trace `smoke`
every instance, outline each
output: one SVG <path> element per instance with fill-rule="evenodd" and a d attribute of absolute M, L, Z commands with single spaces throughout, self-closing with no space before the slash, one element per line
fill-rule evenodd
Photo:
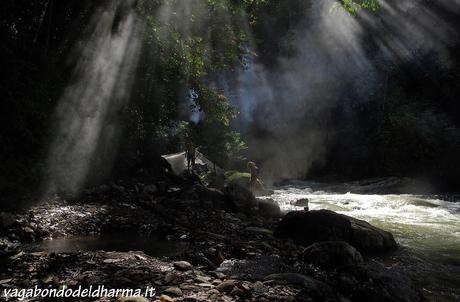
<path fill-rule="evenodd" d="M 64 91 L 59 101 L 55 114 L 57 127 L 55 137 L 49 152 L 48 167 L 47 193 L 62 191 L 70 193 L 77 193 L 86 182 L 90 170 L 109 169 L 117 146 L 118 126 L 118 115 L 123 106 L 128 100 L 136 67 L 138 63 L 142 27 L 138 21 L 134 8 L 137 1 L 116 0 L 107 2 L 95 12 L 88 26 L 89 34 L 76 48 L 72 56 L 78 60 L 72 78 L 72 82 Z"/>
<path fill-rule="evenodd" d="M 356 16 L 352 16 L 339 7 L 335 6 L 333 0 L 323 1 L 312 1 L 305 14 L 305 21 L 298 25 L 294 32 L 286 37 L 285 43 L 290 50 L 289 56 L 274 58 L 270 67 L 260 63 L 255 56 L 247 57 L 247 67 L 241 69 L 236 76 L 226 76 L 219 86 L 225 88 L 233 103 L 241 112 L 235 125 L 244 135 L 251 151 L 249 156 L 262 166 L 262 173 L 266 179 L 277 179 L 303 177 L 314 167 L 322 165 L 326 160 L 328 148 L 340 129 L 332 123 L 334 112 L 340 107 L 350 110 L 352 103 L 365 102 L 376 94 L 382 94 L 386 73 L 386 66 L 399 64 L 431 52 L 445 65 L 449 65 L 450 55 L 447 49 L 449 43 L 458 39 L 458 30 L 442 16 L 448 12 L 459 12 L 459 1 L 452 2 L 441 1 L 436 4 L 424 1 L 381 1 L 381 7 L 376 14 L 362 11 Z M 422 72 L 424 66 L 418 66 Z"/>

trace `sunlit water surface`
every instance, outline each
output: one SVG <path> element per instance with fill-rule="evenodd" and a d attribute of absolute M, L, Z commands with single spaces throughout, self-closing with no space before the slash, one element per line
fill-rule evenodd
<path fill-rule="evenodd" d="M 402 248 L 394 258 L 401 262 L 405 261 L 410 271 L 420 279 L 429 279 L 432 284 L 425 289 L 431 301 L 456 301 L 460 294 L 460 202 L 456 196 L 396 194 L 390 194 L 384 195 L 368 193 L 364 194 L 344 193 L 338 193 L 333 191 L 345 192 L 341 188 L 324 186 L 317 183 L 301 182 L 296 182 L 285 186 L 276 188 L 274 194 L 268 197 L 276 201 L 284 211 L 301 210 L 303 208 L 292 205 L 299 199 L 308 198 L 310 210 L 327 209 L 367 221 L 374 225 L 392 233 Z"/>
<path fill-rule="evenodd" d="M 435 196 L 426 196 L 405 194 L 401 195 L 379 195 L 346 193 L 342 194 L 320 191 L 313 191 L 308 185 L 302 188 L 297 185 L 277 189 L 271 197 L 280 205 L 283 210 L 301 210 L 301 207 L 296 207 L 292 205 L 297 199 L 308 198 L 310 210 L 328 209 L 357 218 L 362 219 L 393 233 L 400 244 L 414 249 L 424 253 L 430 253 L 434 257 L 441 259 L 456 261 L 460 264 L 460 202 L 453 202 L 440 199 Z"/>

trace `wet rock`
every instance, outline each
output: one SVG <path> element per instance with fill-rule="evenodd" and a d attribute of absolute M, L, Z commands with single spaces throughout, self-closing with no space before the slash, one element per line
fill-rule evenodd
<path fill-rule="evenodd" d="M 0 258 L 3 257 L 8 257 L 14 255 L 16 250 L 19 248 L 20 244 L 17 242 L 13 242 L 4 237 L 0 237 Z"/>
<path fill-rule="evenodd" d="M 259 212 L 258 210 L 259 215 L 264 216 L 262 217 L 274 218 L 281 217 L 281 212 L 280 208 L 276 202 L 274 200 L 270 199 L 259 199 L 258 202 L 258 206 Z"/>
<path fill-rule="evenodd" d="M 230 296 L 238 297 L 243 298 L 247 296 L 247 293 L 239 288 L 235 288 L 230 292 Z"/>
<path fill-rule="evenodd" d="M 197 290 L 197 288 L 194 284 L 190 284 L 185 283 L 181 284 L 180 285 L 181 290 L 188 291 L 192 291 Z"/>
<path fill-rule="evenodd" d="M 0 280 L 0 285 L 2 285 L 10 283 L 10 282 L 14 280 L 10 278 L 11 279 L 6 279 Z"/>
<path fill-rule="evenodd" d="M 208 291 L 207 294 L 212 301 L 217 300 L 218 296 L 219 298 L 220 292 L 216 289 L 212 289 Z"/>
<path fill-rule="evenodd" d="M 253 285 L 253 290 L 254 288 L 255 293 L 260 294 L 266 293 L 268 291 L 268 287 L 264 285 L 261 281 L 256 281 Z"/>
<path fill-rule="evenodd" d="M 166 284 L 178 284 L 183 281 L 181 280 L 183 279 L 181 275 L 175 272 L 169 272 L 165 275 L 164 280 Z"/>
<path fill-rule="evenodd" d="M 164 292 L 164 294 L 170 295 L 178 297 L 183 296 L 183 293 L 181 289 L 177 287 L 169 287 L 171 288 L 167 288 Z"/>
<path fill-rule="evenodd" d="M 173 263 L 174 267 L 178 270 L 184 271 L 191 270 L 193 267 L 189 262 L 185 261 L 177 261 Z"/>
<path fill-rule="evenodd" d="M 18 253 L 14 255 L 9 258 L 11 260 L 16 260 L 22 257 L 25 253 L 22 251 L 18 252 Z"/>
<path fill-rule="evenodd" d="M 161 295 L 160 298 L 160 302 L 174 302 L 175 300 L 169 296 L 167 295 Z"/>
<path fill-rule="evenodd" d="M 216 289 L 220 292 L 228 293 L 232 291 L 234 289 L 235 285 L 235 281 L 233 280 L 227 280 L 223 282 L 216 286 Z"/>
<path fill-rule="evenodd" d="M 303 198 L 298 200 L 297 200 L 291 203 L 293 205 L 297 207 L 308 207 L 309 205 L 309 199 L 307 198 Z"/>
<path fill-rule="evenodd" d="M 25 233 L 30 234 L 32 235 L 34 232 L 34 230 L 30 227 L 26 227 L 23 229 Z"/>
<path fill-rule="evenodd" d="M 247 189 L 243 187 L 236 184 L 230 184 L 225 187 L 225 192 L 231 209 L 240 212 L 247 213 L 251 213 L 258 209 L 258 203 L 254 195 Z"/>
<path fill-rule="evenodd" d="M 217 277 L 215 278 L 223 279 L 227 276 L 226 275 L 220 272 L 212 271 L 211 270 L 210 275 Z"/>
<path fill-rule="evenodd" d="M 321 210 L 317 211 L 296 211 L 288 213 L 282 220 L 277 227 L 274 234 L 276 237 L 283 238 L 291 238 L 298 244 L 308 246 L 316 242 L 323 241 L 341 241 L 339 240 L 349 241 L 351 234 L 351 223 L 346 217 L 327 210 Z"/>
<path fill-rule="evenodd" d="M 322 242 L 315 243 L 311 245 L 306 248 L 301 256 L 302 260 L 306 262 L 325 267 L 334 267 L 348 265 L 356 265 L 362 263 L 363 259 L 360 253 L 354 247 L 347 243 L 343 241 L 328 241 Z"/>
<path fill-rule="evenodd" d="M 241 298 L 248 298 L 252 296 L 251 289 L 243 282 L 239 282 L 235 283 L 235 288 L 231 291 L 230 295 L 233 296 L 237 296 Z"/>
<path fill-rule="evenodd" d="M 397 244 L 392 234 L 373 226 L 365 221 L 356 219 L 349 217 L 351 224 L 351 244 L 357 248 L 363 251 L 375 252 L 390 251 L 397 249 Z"/>
<path fill-rule="evenodd" d="M 350 244 L 362 252 L 386 252 L 396 249 L 397 245 L 391 233 L 384 231 L 373 226 L 366 222 L 327 210 L 316 210 L 314 211 L 295 211 L 287 214 L 278 225 L 275 231 L 275 236 L 281 238 L 289 238 L 293 239 L 295 243 L 306 246 L 322 241 L 344 241 Z"/>
<path fill-rule="evenodd" d="M 203 288 L 211 288 L 215 287 L 210 283 L 206 283 L 207 282 L 203 283 L 197 283 L 196 285 Z"/>

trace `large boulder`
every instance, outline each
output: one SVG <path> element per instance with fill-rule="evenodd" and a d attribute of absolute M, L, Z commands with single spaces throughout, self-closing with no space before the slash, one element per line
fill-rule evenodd
<path fill-rule="evenodd" d="M 390 232 L 385 231 L 374 226 L 365 221 L 349 217 L 348 217 L 351 223 L 351 230 L 352 230 L 350 242 L 354 246 L 360 250 L 365 251 L 374 252 L 385 251 L 389 251 L 397 249 L 397 244 L 393 236 Z"/>
<path fill-rule="evenodd" d="M 237 212 L 252 213 L 258 210 L 258 204 L 257 200 L 250 190 L 236 184 L 229 184 L 225 187 L 224 192 L 227 197 L 228 202 L 232 210 L 239 211 Z"/>
<path fill-rule="evenodd" d="M 306 248 L 300 258 L 305 262 L 314 264 L 318 266 L 327 267 L 334 267 L 350 265 L 356 265 L 362 263 L 363 259 L 359 251 L 352 246 L 346 242 L 342 241 L 325 241 L 321 242 L 318 242 L 311 245 Z"/>
<path fill-rule="evenodd" d="M 258 199 L 258 212 L 260 216 L 271 218 L 277 218 L 282 216 L 280 207 L 279 206 L 274 200 L 270 199 Z"/>
<path fill-rule="evenodd" d="M 344 215 L 327 210 L 318 210 L 314 211 L 296 211 L 288 213 L 282 220 L 276 228 L 274 235 L 280 238 L 289 238 L 293 239 L 295 243 L 306 246 L 322 241 L 344 241 L 350 244 L 362 252 L 386 252 L 396 249 L 397 245 L 391 233 L 384 231 L 373 226 L 366 222 Z"/>
<path fill-rule="evenodd" d="M 351 224 L 349 219 L 345 216 L 337 214 L 331 211 L 323 210 L 317 211 L 294 211 L 287 214 L 278 225 L 275 231 L 275 236 L 281 238 L 289 238 L 293 239 L 295 243 L 307 246 L 320 241 L 346 241 L 348 242 L 351 237 Z"/>

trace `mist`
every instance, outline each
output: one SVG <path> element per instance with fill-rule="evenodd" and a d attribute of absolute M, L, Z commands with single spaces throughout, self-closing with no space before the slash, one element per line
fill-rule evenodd
<path fill-rule="evenodd" d="M 119 134 L 119 121 L 121 109 L 128 102 L 131 87 L 139 56 L 142 27 L 136 18 L 135 7 L 136 1 L 117 0 L 104 2 L 95 12 L 82 39 L 69 58 L 77 62 L 70 83 L 61 96 L 55 114 L 56 125 L 54 138 L 49 151 L 48 162 L 48 177 L 45 185 L 47 194 L 59 191 L 75 194 L 84 186 L 90 171 L 102 174 L 111 168 L 112 162 L 116 153 L 117 141 Z"/>
<path fill-rule="evenodd" d="M 180 1 L 167 1 L 160 3 L 142 3 L 148 7 L 153 8 L 154 13 L 151 19 L 142 18 L 136 10 L 138 1 L 134 0 L 126 1 L 104 1 L 99 9 L 95 11 L 79 43 L 69 57 L 69 61 L 77 61 L 70 83 L 59 100 L 55 114 L 55 136 L 50 148 L 47 163 L 48 171 L 44 187 L 46 195 L 58 192 L 76 194 L 90 182 L 98 182 L 110 175 L 117 153 L 117 149 L 122 133 L 120 120 L 123 109 L 127 107 L 135 79 L 137 67 L 144 51 L 143 36 L 145 22 L 160 24 L 158 28 L 158 39 L 167 49 L 175 43 L 174 35 L 178 33 L 186 40 L 198 32 L 205 31 L 209 21 L 208 4 L 206 0 Z M 195 106 L 196 93 L 187 81 L 178 90 L 182 91 L 176 101 L 179 108 L 179 119 L 198 124 L 205 117 L 205 113 Z M 230 22 L 226 11 L 222 10 L 223 23 Z M 208 52 L 213 48 L 209 40 L 205 41 Z"/>
<path fill-rule="evenodd" d="M 448 48 L 458 37 L 458 28 L 443 17 L 450 12 L 459 12 L 459 1 L 442 1 L 434 5 L 423 1 L 381 1 L 381 6 L 377 12 L 360 11 L 357 16 L 352 16 L 332 1 L 313 1 L 304 13 L 305 17 L 287 37 L 285 43 L 290 55 L 270 59 L 270 63 L 259 61 L 257 56 L 248 55 L 245 66 L 238 73 L 221 77 L 219 85 L 225 89 L 240 113 L 234 126 L 242 132 L 249 146 L 249 157 L 257 161 L 261 167 L 265 180 L 272 180 L 305 177 L 310 171 L 325 164 L 330 146 L 337 137 L 340 125 L 333 125 L 333 116 L 339 107 L 346 115 L 354 103 L 367 102 L 376 95 L 383 95 L 389 70 L 404 62 L 414 61 L 422 73 L 424 68 L 417 59 L 428 54 L 433 55 L 440 66 L 448 68 L 451 60 Z M 350 137 L 349 144 L 356 144 Z M 259 49 L 252 49 L 256 54 Z"/>
<path fill-rule="evenodd" d="M 289 52 L 278 57 L 262 60 L 256 54 L 264 45 L 256 43 L 247 20 L 234 20 L 226 9 L 216 8 L 224 26 L 237 22 L 246 23 L 247 53 L 243 60 L 243 67 L 234 72 L 207 75 L 210 86 L 223 91 L 240 113 L 232 126 L 242 133 L 248 145 L 248 158 L 257 162 L 262 168 L 262 175 L 268 182 L 288 178 L 303 178 L 312 170 L 327 163 L 331 145 L 338 138 L 340 125 L 334 124 L 334 115 L 339 107 L 346 115 L 353 104 L 369 101 L 384 92 L 389 70 L 394 66 L 431 53 L 446 67 L 450 65 L 449 43 L 458 39 L 458 31 L 452 23 L 443 17 L 447 11 L 459 12 L 460 1 L 443 1 L 429 5 L 423 1 L 380 1 L 381 6 L 377 12 L 360 11 L 357 16 L 352 16 L 333 0 L 311 2 L 303 12 L 304 18 L 287 33 L 282 43 Z M 47 164 L 46 193 L 62 191 L 77 193 L 88 180 L 109 173 L 115 157 L 120 133 L 120 113 L 128 103 L 142 46 L 143 25 L 135 11 L 136 1 L 119 1 L 106 1 L 99 10 L 95 11 L 82 40 L 69 58 L 77 62 L 71 82 L 62 94 L 55 113 L 56 131 L 49 152 Z M 157 7 L 154 22 L 164 24 L 160 29 L 159 37 L 162 43 L 174 43 L 168 25 L 172 25 L 182 37 L 187 38 L 205 30 L 209 22 L 207 2 L 202 0 L 188 1 L 168 1 Z M 193 105 L 197 96 L 186 79 L 178 100 L 181 119 L 196 123 L 205 118 L 205 114 Z M 208 36 L 203 42 L 208 56 L 220 50 Z M 350 137 L 350 144 L 359 144 Z"/>

